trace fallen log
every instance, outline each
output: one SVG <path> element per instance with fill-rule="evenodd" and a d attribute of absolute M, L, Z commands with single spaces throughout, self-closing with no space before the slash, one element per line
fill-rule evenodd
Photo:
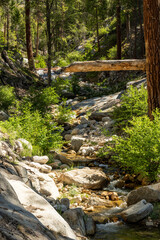
<path fill-rule="evenodd" d="M 145 71 L 146 69 L 146 60 L 144 59 L 131 59 L 127 60 L 103 60 L 91 61 L 79 62 L 75 62 L 66 67 L 62 68 L 63 72 L 85 72 L 102 71 L 123 71 L 134 70 L 138 71 L 140 70 Z"/>

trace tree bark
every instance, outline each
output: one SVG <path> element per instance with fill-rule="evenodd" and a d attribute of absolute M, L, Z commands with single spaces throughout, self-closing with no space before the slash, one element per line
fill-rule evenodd
<path fill-rule="evenodd" d="M 51 61 L 52 57 L 51 59 L 52 49 L 52 40 L 51 25 L 51 11 L 50 7 L 49 0 L 46 0 L 46 15 L 47 31 L 47 40 L 48 56 L 47 64 L 48 68 L 48 86 L 52 85 L 51 84 Z"/>
<path fill-rule="evenodd" d="M 99 29 L 98 16 L 98 8 L 96 5 L 96 26 L 97 38 L 98 52 L 100 52 L 100 46 L 99 33 Z"/>
<path fill-rule="evenodd" d="M 36 43 L 36 52 L 35 56 L 37 57 L 38 56 L 39 44 L 39 21 L 37 18 L 37 30 Z"/>
<path fill-rule="evenodd" d="M 9 10 L 9 6 L 7 6 L 7 49 L 9 49 L 10 41 L 10 17 Z"/>
<path fill-rule="evenodd" d="M 78 62 L 72 63 L 72 64 L 68 66 L 63 68 L 63 71 L 66 72 L 85 72 L 102 71 L 120 71 L 125 70 L 123 71 L 130 70 L 140 70 L 145 71 L 146 69 L 146 64 L 145 60 L 141 60 L 135 59 L 137 60 L 131 59 L 129 60 L 108 60 L 110 61 L 104 60 L 94 61 Z"/>
<path fill-rule="evenodd" d="M 148 114 L 150 119 L 153 120 L 153 112 L 156 108 L 160 109 L 160 14 L 160 5 L 159 0 L 143 0 L 144 18 L 144 34 L 145 38 L 146 56 L 146 64 L 147 78 L 148 100 Z"/>
<path fill-rule="evenodd" d="M 121 7 L 120 0 L 117 0 L 117 14 L 116 12 L 117 18 L 117 59 L 121 59 Z"/>
<path fill-rule="evenodd" d="M 31 30 L 30 15 L 30 0 L 25 0 L 25 13 L 26 29 L 26 40 L 27 52 L 28 60 L 29 68 L 31 71 L 35 70 L 34 60 L 33 55 L 32 43 Z"/>
<path fill-rule="evenodd" d="M 130 15 L 127 11 L 126 16 L 126 31 L 127 41 L 131 40 L 130 39 Z"/>

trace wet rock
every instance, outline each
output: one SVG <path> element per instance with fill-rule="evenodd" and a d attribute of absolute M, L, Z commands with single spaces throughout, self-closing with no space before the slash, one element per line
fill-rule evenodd
<path fill-rule="evenodd" d="M 61 204 L 55 204 L 54 206 L 55 210 L 61 214 L 63 214 L 66 210 L 67 212 L 67 207 L 65 205 Z"/>
<path fill-rule="evenodd" d="M 63 216 L 63 217 L 69 224 L 75 232 L 81 235 L 86 236 L 86 231 L 84 219 L 85 214 L 84 213 L 82 209 L 81 208 L 77 208 L 75 209 L 71 209 L 64 212 L 62 216 Z"/>
<path fill-rule="evenodd" d="M 125 185 L 125 181 L 121 180 L 118 180 L 118 181 L 115 185 L 116 188 L 123 188 Z"/>
<path fill-rule="evenodd" d="M 73 136 L 71 140 L 71 145 L 73 150 L 77 152 L 78 152 L 78 151 L 85 141 L 85 138 L 74 136 Z"/>
<path fill-rule="evenodd" d="M 139 221 L 147 217 L 153 210 L 153 205 L 151 203 L 147 203 L 144 199 L 139 202 L 133 205 L 132 205 L 125 210 L 120 214 L 124 221 L 134 223 Z"/>
<path fill-rule="evenodd" d="M 108 184 L 109 180 L 104 173 L 98 170 L 93 170 L 89 168 L 84 168 L 82 169 L 77 169 L 70 171 L 61 174 L 60 179 L 63 182 L 67 184 L 74 184 L 78 186 L 83 186 L 84 188 L 93 189 L 101 189 Z"/>
<path fill-rule="evenodd" d="M 42 164 L 46 164 L 49 160 L 48 156 L 33 156 L 32 159 L 32 161 L 38 163 Z"/>
<path fill-rule="evenodd" d="M 58 169 L 62 164 L 63 163 L 59 160 L 54 160 L 54 162 L 49 165 L 54 169 Z"/>
<path fill-rule="evenodd" d="M 68 210 L 70 206 L 70 200 L 67 198 L 62 198 L 61 200 L 61 204 L 65 205 L 67 209 Z"/>
<path fill-rule="evenodd" d="M 158 184 L 154 184 L 142 187 L 139 188 L 130 192 L 127 196 L 127 204 L 128 206 L 136 203 L 143 199 L 144 199 L 148 202 L 155 202 L 160 201 L 160 183 L 156 183 Z"/>
<path fill-rule="evenodd" d="M 93 219 L 91 218 L 93 217 L 88 217 L 87 215 L 84 219 L 85 222 L 86 232 L 87 235 L 94 235 L 96 231 L 96 225 Z"/>
<path fill-rule="evenodd" d="M 70 168 L 69 165 L 65 164 L 62 164 L 60 167 L 60 169 L 69 169 Z"/>

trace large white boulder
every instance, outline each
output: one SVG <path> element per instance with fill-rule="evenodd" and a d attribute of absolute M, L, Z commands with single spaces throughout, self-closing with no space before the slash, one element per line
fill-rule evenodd
<path fill-rule="evenodd" d="M 32 158 L 33 162 L 39 163 L 42 164 L 46 164 L 49 160 L 48 156 L 33 156 Z"/>
<path fill-rule="evenodd" d="M 66 238 L 71 239 L 76 239 L 76 237 L 74 233 L 67 223 L 57 212 L 45 199 L 35 192 L 21 181 L 9 179 L 10 180 L 8 180 L 11 185 L 16 193 L 20 202 L 24 207 L 25 209 L 29 211 L 37 218 L 38 218 L 41 223 L 50 230 L 54 232 L 57 235 L 57 239 L 62 239 L 58 237 L 59 236 L 61 235 Z"/>
<path fill-rule="evenodd" d="M 59 180 L 67 184 L 74 184 L 78 186 L 83 186 L 84 188 L 93 189 L 101 189 L 105 186 L 106 186 L 109 181 L 109 180 L 103 172 L 98 170 L 88 168 L 88 167 L 81 169 L 77 169 L 62 173 Z"/>

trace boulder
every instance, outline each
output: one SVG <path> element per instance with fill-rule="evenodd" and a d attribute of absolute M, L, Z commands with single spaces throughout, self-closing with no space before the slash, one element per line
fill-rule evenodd
<path fill-rule="evenodd" d="M 96 225 L 93 219 L 92 218 L 92 217 L 85 216 L 84 221 L 85 221 L 86 233 L 88 235 L 94 235 L 96 231 Z"/>
<path fill-rule="evenodd" d="M 26 210 L 30 211 L 44 226 L 55 233 L 56 237 L 56 239 L 61 239 L 60 236 L 67 237 L 65 238 L 72 239 L 76 239 L 76 237 L 72 230 L 67 223 L 57 212 L 44 198 L 35 192 L 30 188 L 22 182 L 19 180 L 14 180 L 10 179 L 9 182 L 16 193 L 20 202 Z M 42 239 L 44 238 L 40 238 L 38 239 Z"/>
<path fill-rule="evenodd" d="M 139 221 L 147 217 L 153 210 L 153 205 L 151 203 L 147 203 L 144 199 L 139 202 L 133 205 L 132 205 L 125 210 L 120 213 L 120 214 L 124 221 L 134 223 Z"/>
<path fill-rule="evenodd" d="M 72 135 L 78 135 L 80 131 L 80 129 L 78 128 L 74 128 L 71 133 L 71 137 L 72 139 Z"/>
<path fill-rule="evenodd" d="M 84 188 L 93 189 L 101 189 L 105 186 L 106 186 L 109 181 L 109 180 L 103 172 L 98 170 L 93 170 L 87 167 L 82 169 L 77 169 L 66 172 L 61 174 L 60 178 L 60 182 L 61 181 L 67 184 L 74 184 L 78 186 L 83 186 Z"/>
<path fill-rule="evenodd" d="M 74 136 L 71 138 L 71 145 L 73 150 L 77 152 L 78 152 L 78 151 L 85 141 L 85 138 Z"/>
<path fill-rule="evenodd" d="M 30 142 L 25 139 L 21 138 L 16 141 L 20 141 L 22 144 L 23 145 L 29 150 L 32 151 L 32 146 Z"/>
<path fill-rule="evenodd" d="M 138 202 L 143 199 L 144 199 L 148 202 L 153 202 L 151 203 L 155 202 L 160 201 L 160 183 L 156 183 L 158 184 L 147 185 L 149 186 L 144 186 L 130 192 L 127 196 L 127 205 L 129 206 Z"/>
<path fill-rule="evenodd" d="M 8 120 L 9 117 L 4 111 L 0 111 L 0 121 L 4 121 Z"/>
<path fill-rule="evenodd" d="M 48 156 L 33 156 L 32 159 L 32 161 L 38 163 L 42 164 L 46 164 L 49 160 Z"/>
<path fill-rule="evenodd" d="M 75 232 L 83 236 L 86 236 L 86 231 L 84 219 L 85 214 L 84 213 L 82 209 L 81 208 L 78 208 L 74 209 L 70 209 L 64 212 L 62 216 L 63 216 L 63 217 L 69 224 Z"/>
<path fill-rule="evenodd" d="M 110 116 L 109 115 L 108 110 L 107 112 L 105 111 L 96 112 L 98 111 L 94 112 L 89 116 L 89 119 L 98 121 L 102 121 L 102 118 Z"/>
<path fill-rule="evenodd" d="M 78 154 L 84 156 L 89 156 L 93 154 L 94 152 L 94 147 L 89 147 L 91 146 L 85 147 L 83 146 L 79 149 Z"/>
<path fill-rule="evenodd" d="M 65 134 L 65 136 L 64 137 L 66 141 L 70 141 L 72 137 L 72 135 L 70 134 Z"/>
<path fill-rule="evenodd" d="M 0 207 L 1 205 L 0 212 L 0 239 L 4 240 L 8 239 L 17 240 L 30 239 L 35 240 L 44 239 L 42 240 L 47 240 L 66 239 L 64 238 L 57 238 L 54 233 L 48 230 L 34 215 L 25 209 L 24 209 L 19 200 L 14 190 L 7 180 L 4 175 L 0 173 Z"/>

